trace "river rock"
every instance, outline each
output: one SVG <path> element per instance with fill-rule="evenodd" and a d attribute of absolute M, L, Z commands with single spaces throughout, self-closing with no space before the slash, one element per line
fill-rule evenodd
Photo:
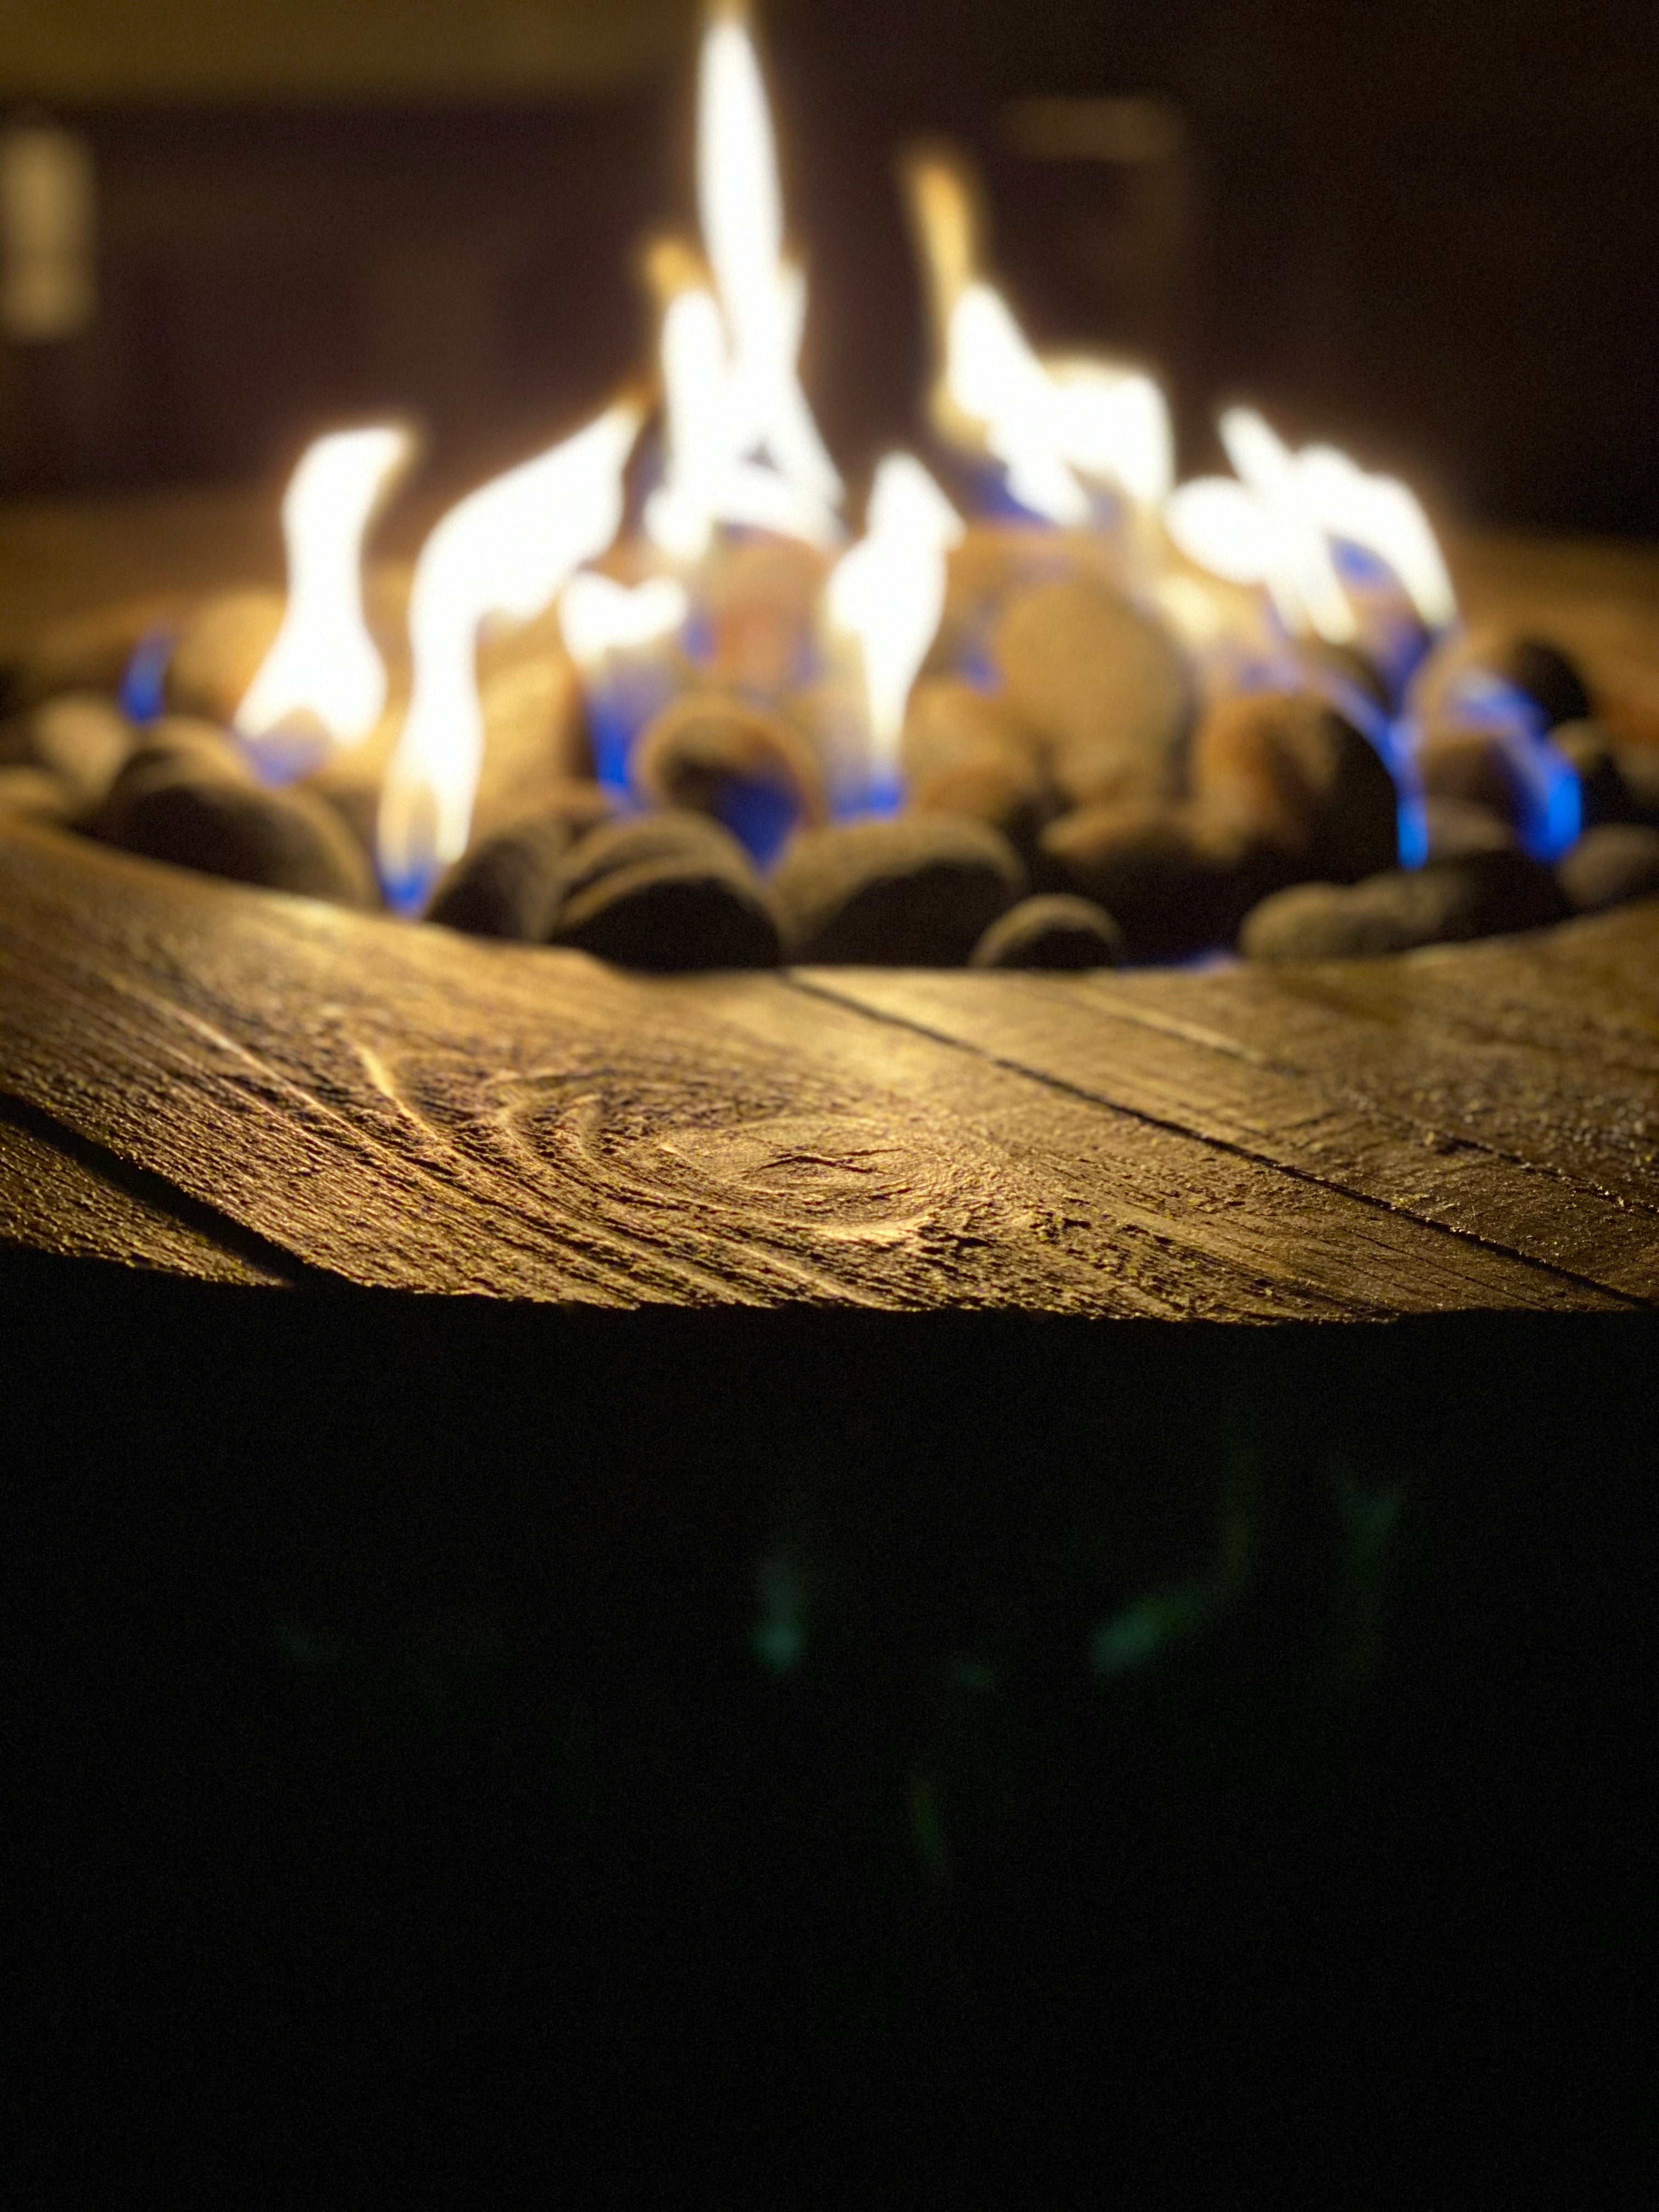
<path fill-rule="evenodd" d="M 537 813 L 476 843 L 447 873 L 433 896 L 425 919 L 464 933 L 530 942 L 545 941 L 550 933 L 563 896 L 562 868 L 574 836 L 571 823 L 554 813 Z"/>
<path fill-rule="evenodd" d="M 1002 755 L 1035 764 L 1046 749 L 1041 735 L 1018 716 L 1003 695 L 985 692 L 956 678 L 924 678 L 913 688 L 907 708 L 900 753 L 901 765 L 908 787 L 914 789 L 968 760 Z"/>
<path fill-rule="evenodd" d="M 1242 694 L 1212 706 L 1202 717 L 1193 739 L 1189 785 L 1195 809 L 1247 845 L 1279 854 L 1294 873 L 1335 881 L 1355 881 L 1390 866 L 1396 858 L 1398 799 L 1392 777 L 1373 745 L 1336 710 L 1316 696 L 1287 692 Z"/>
<path fill-rule="evenodd" d="M 1639 823 L 1608 823 L 1589 829 L 1556 863 L 1556 877 L 1570 904 L 1579 912 L 1595 911 L 1659 891 L 1659 828 Z"/>
<path fill-rule="evenodd" d="M 378 888 L 366 856 L 332 810 L 310 793 L 295 790 L 270 790 L 209 760 L 161 757 L 131 764 L 118 779 L 96 821 L 97 835 L 131 851 L 211 875 L 362 908 L 379 904 Z"/>
<path fill-rule="evenodd" d="M 780 932 L 764 887 L 747 866 L 728 866 L 713 855 L 681 854 L 603 872 L 564 902 L 553 930 L 553 941 L 629 968 L 660 972 L 775 967 L 781 957 Z"/>
<path fill-rule="evenodd" d="M 1559 725 L 1551 733 L 1552 741 L 1571 764 L 1578 776 L 1582 798 L 1583 823 L 1586 829 L 1603 823 L 1627 822 L 1638 817 L 1638 807 L 1621 769 L 1620 746 L 1607 730 L 1597 721 L 1582 720 Z M 1656 796 L 1659 798 L 1659 782 L 1656 783 Z"/>
<path fill-rule="evenodd" d="M 66 693 L 48 698 L 0 731 L 0 763 L 45 769 L 58 777 L 71 793 L 77 812 L 100 805 L 137 743 L 137 733 L 112 700 L 100 693 Z"/>
<path fill-rule="evenodd" d="M 1094 799 L 1153 799 L 1174 794 L 1180 784 L 1183 746 L 1193 717 L 1195 694 L 1186 662 L 1168 632 L 1099 580 L 1076 575 L 1018 590 L 1011 596 L 994 629 L 992 648 L 1011 710 L 1049 741 L 1054 780 L 1063 795 L 1075 803 Z"/>
<path fill-rule="evenodd" d="M 822 769 L 807 740 L 784 718 L 720 693 L 691 691 L 673 701 L 647 726 L 635 749 L 629 771 L 636 790 L 649 804 L 708 815 L 730 830 L 763 866 L 771 861 L 795 829 L 817 827 L 827 818 L 827 797 Z"/>
<path fill-rule="evenodd" d="M 951 816 L 982 822 L 1006 837 L 1030 868 L 1036 859 L 1041 832 L 1055 811 L 1053 793 L 1040 769 L 1031 760 L 1003 750 L 966 756 L 911 787 L 908 804 L 916 814 Z"/>
<path fill-rule="evenodd" d="M 1257 960 L 1292 960 L 1372 956 L 1547 926 L 1562 918 L 1566 903 L 1550 871 L 1517 851 L 1494 851 L 1429 863 L 1419 871 L 1389 871 L 1352 885 L 1306 883 L 1273 893 L 1251 911 L 1239 933 L 1240 950 Z"/>
<path fill-rule="evenodd" d="M 605 875 L 625 868 L 672 860 L 688 859 L 753 873 L 749 856 L 734 836 L 710 817 L 688 810 L 665 809 L 653 813 L 622 816 L 599 823 L 580 836 L 568 854 L 562 871 L 563 896 L 574 896 Z"/>
<path fill-rule="evenodd" d="M 1517 841 L 1513 825 L 1475 805 L 1458 799 L 1437 798 L 1424 801 L 1424 816 L 1429 860 L 1457 859 L 1479 852 L 1516 849 Z"/>
<path fill-rule="evenodd" d="M 1007 840 L 981 823 L 955 817 L 911 813 L 896 819 L 856 822 L 812 832 L 791 844 L 771 881 L 789 957 L 799 962 L 954 967 L 966 962 L 990 924 L 1015 902 L 1025 888 L 1024 870 Z"/>
<path fill-rule="evenodd" d="M 1634 818 L 1659 825 L 1659 744 L 1632 740 L 1615 740 L 1614 757 L 1623 790 L 1627 793 Z"/>
<path fill-rule="evenodd" d="M 1450 635 L 1428 655 L 1413 680 L 1411 696 L 1424 723 L 1456 720 L 1455 691 L 1460 679 L 1473 671 L 1485 671 L 1529 696 L 1551 725 L 1587 720 L 1593 712 L 1584 681 L 1571 657 L 1559 646 L 1536 635 L 1489 629 Z"/>
<path fill-rule="evenodd" d="M 76 793 L 58 776 L 47 769 L 27 764 L 0 764 L 0 814 L 30 816 L 42 820 L 68 823 L 80 811 Z"/>
<path fill-rule="evenodd" d="M 1120 965 L 1127 952 L 1123 933 L 1110 915 L 1091 902 L 1066 895 L 1048 894 L 1022 900 L 990 926 L 974 949 L 968 964 L 977 969 L 1083 970 Z"/>
<path fill-rule="evenodd" d="M 1525 821 L 1529 806 L 1527 787 L 1503 738 L 1492 732 L 1448 725 L 1430 725 L 1417 748 L 1416 759 L 1425 797 L 1476 805 L 1516 830 Z"/>
<path fill-rule="evenodd" d="M 5 707 L 21 709 L 63 692 L 98 692 L 112 697 L 119 691 L 127 670 L 140 645 L 158 633 L 173 633 L 189 619 L 194 602 L 178 594 L 148 594 L 111 603 L 45 626 L 22 655 L 5 672 Z"/>
<path fill-rule="evenodd" d="M 1100 804 L 1076 810 L 1048 825 L 1040 842 L 1048 872 L 1111 915 L 1123 933 L 1129 958 L 1138 962 L 1177 960 L 1231 941 L 1239 922 L 1265 889 L 1245 842 L 1228 826 L 1208 818 L 1188 805 L 1141 804 Z M 1278 863 L 1267 882 L 1283 879 Z"/>
<path fill-rule="evenodd" d="M 279 590 L 248 589 L 219 593 L 202 603 L 181 629 L 167 666 L 164 689 L 167 709 L 228 726 L 275 641 L 285 611 L 285 597 Z"/>

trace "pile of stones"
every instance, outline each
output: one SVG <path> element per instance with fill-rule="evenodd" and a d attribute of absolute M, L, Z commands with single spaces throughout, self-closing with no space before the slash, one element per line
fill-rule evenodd
<path fill-rule="evenodd" d="M 1385 699 L 1378 672 L 1356 654 L 1307 665 L 1305 685 L 1204 699 L 1188 659 L 1170 633 L 1097 576 L 1062 573 L 1008 593 L 981 638 L 987 682 L 926 673 L 913 692 L 901 750 L 906 804 L 893 817 L 831 822 L 818 755 L 796 722 L 715 688 L 685 691 L 644 731 L 632 757 L 635 805 L 624 809 L 595 781 L 584 733 L 555 746 L 482 816 L 474 845 L 434 889 L 426 920 L 477 934 L 572 946 L 631 968 L 670 970 L 802 963 L 1072 969 L 1182 960 L 1224 951 L 1260 959 L 1350 957 L 1538 927 L 1659 889 L 1659 747 L 1598 724 L 1583 679 L 1561 651 L 1535 638 L 1460 638 L 1430 654 L 1413 679 L 1431 857 L 1421 868 L 1399 866 L 1396 789 L 1379 754 L 1334 698 Z M 190 675 L 189 653 L 176 655 L 161 715 L 138 726 L 106 688 L 33 678 L 0 727 L 0 808 L 46 816 L 127 850 L 202 872 L 367 909 L 380 903 L 372 858 L 374 777 L 326 769 L 279 789 L 263 784 L 226 726 L 229 708 Z M 1457 676 L 1476 664 L 1532 699 L 1582 787 L 1583 835 L 1552 868 L 1521 849 L 1528 797 L 1499 738 L 1459 720 Z M 544 696 L 545 668 L 523 660 L 503 680 Z"/>

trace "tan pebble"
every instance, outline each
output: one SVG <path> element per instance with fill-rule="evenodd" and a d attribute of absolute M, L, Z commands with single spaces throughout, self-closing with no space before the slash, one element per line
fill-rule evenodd
<path fill-rule="evenodd" d="M 285 610 L 285 596 L 279 591 L 252 588 L 221 593 L 202 603 L 181 631 L 168 664 L 164 689 L 168 710 L 229 725 L 276 637 Z"/>
<path fill-rule="evenodd" d="M 717 692 L 688 692 L 663 709 L 641 733 L 629 767 L 635 789 L 649 804 L 699 812 L 725 822 L 746 819 L 745 803 L 763 805 L 771 798 L 779 815 L 779 842 L 790 826 L 815 828 L 827 817 L 827 796 L 822 769 L 807 739 L 783 718 Z"/>
<path fill-rule="evenodd" d="M 64 780 L 46 768 L 25 764 L 0 765 L 0 814 L 32 816 L 47 821 L 69 822 L 80 811 L 76 793 Z"/>
<path fill-rule="evenodd" d="M 142 642 L 156 633 L 174 631 L 189 620 L 195 601 L 180 594 L 150 594 L 113 602 L 44 627 L 11 672 L 10 700 L 15 706 L 28 706 L 62 692 L 98 692 L 112 697 L 118 691 L 131 659 Z"/>
<path fill-rule="evenodd" d="M 0 727 L 0 763 L 44 769 L 58 775 L 70 790 L 77 810 L 85 811 L 99 803 L 136 744 L 136 732 L 114 702 L 105 694 L 83 692 L 57 695 Z"/>
<path fill-rule="evenodd" d="M 1182 749 L 1194 713 L 1194 690 L 1184 659 L 1169 634 L 1110 587 L 1088 578 L 1076 577 L 1028 588 L 1012 596 L 995 625 L 992 644 L 1010 708 L 1052 741 L 1054 779 L 1064 794 L 1075 798 L 1113 788 L 1118 796 L 1171 796 L 1179 787 Z"/>
<path fill-rule="evenodd" d="M 1046 750 L 1042 735 L 1018 717 L 1004 696 L 981 690 L 956 678 L 932 678 L 918 682 L 910 694 L 901 743 L 901 765 L 908 785 L 912 788 L 956 765 L 962 758 L 1006 750 L 1036 761 Z"/>

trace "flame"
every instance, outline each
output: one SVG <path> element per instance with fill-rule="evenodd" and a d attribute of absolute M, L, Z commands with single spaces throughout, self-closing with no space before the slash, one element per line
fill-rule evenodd
<path fill-rule="evenodd" d="M 1235 583 L 1265 583 L 1287 629 L 1314 631 L 1332 642 L 1350 642 L 1358 632 L 1354 609 L 1334 559 L 1333 543 L 1344 540 L 1374 553 L 1390 567 L 1426 627 L 1438 630 L 1456 617 L 1456 601 L 1449 572 L 1426 516 L 1411 490 L 1397 480 L 1364 471 L 1335 447 L 1316 445 L 1293 453 L 1256 412 L 1238 407 L 1221 416 L 1220 434 L 1240 480 L 1201 477 L 1180 487 L 1165 502 L 1164 520 L 1172 540 L 1195 563 Z"/>
<path fill-rule="evenodd" d="M 317 724 L 338 745 L 356 745 L 374 728 L 384 709 L 387 686 L 385 667 L 365 625 L 361 583 L 361 549 L 368 525 L 412 456 L 413 441 L 404 428 L 380 427 L 331 434 L 316 441 L 302 456 L 288 485 L 282 508 L 289 576 L 288 604 L 276 637 L 233 718 L 238 733 L 255 743 L 288 726 Z"/>
<path fill-rule="evenodd" d="M 693 278 L 681 260 L 658 258 L 659 286 L 665 291 L 660 360 L 666 398 L 668 458 L 664 483 L 646 504 L 647 534 L 672 557 L 688 562 L 701 557 L 718 522 L 764 528 L 830 548 L 842 536 L 836 513 L 844 489 L 811 415 L 796 374 L 807 301 L 804 276 L 784 258 L 782 205 L 770 117 L 757 55 L 742 14 L 728 9 L 715 15 L 704 36 L 699 73 L 697 184 L 700 221 L 714 287 Z"/>
<path fill-rule="evenodd" d="M 832 623 L 857 640 L 860 650 L 877 781 L 891 781 L 896 772 L 899 740 L 910 688 L 938 630 L 945 602 L 946 550 L 964 535 L 962 520 L 927 471 L 908 453 L 885 456 L 876 470 L 866 514 L 866 535 L 837 562 L 827 586 L 827 608 Z"/>
<path fill-rule="evenodd" d="M 981 272 L 979 234 L 969 180 L 948 158 L 928 155 L 910 165 L 910 198 L 930 276 L 944 362 L 934 407 L 943 433 L 955 443 L 977 446 L 1004 464 L 1011 492 L 1022 506 L 1061 526 L 1080 526 L 1092 513 L 1087 482 L 1115 488 L 1141 507 L 1155 508 L 1169 494 L 1173 479 L 1173 438 L 1166 402 L 1156 382 L 1143 373 L 1084 356 L 1042 356 L 1032 348 L 1005 298 Z"/>
<path fill-rule="evenodd" d="M 489 617 L 528 620 L 554 599 L 580 563 L 603 552 L 614 538 L 623 513 L 623 473 L 641 424 L 639 409 L 620 403 L 561 445 L 474 490 L 440 520 L 421 551 L 411 588 L 409 619 L 415 676 L 410 708 L 383 787 L 378 827 L 380 868 L 392 902 L 408 908 L 420 905 L 437 869 L 465 851 L 483 754 L 483 728 L 474 661 L 477 633 Z"/>
<path fill-rule="evenodd" d="M 671 578 L 655 577 L 631 589 L 603 574 L 585 570 L 573 577 L 560 598 L 559 618 L 562 635 L 570 656 L 583 668 L 593 668 L 611 651 L 637 649 L 678 630 L 688 617 L 690 605 L 684 589 Z"/>

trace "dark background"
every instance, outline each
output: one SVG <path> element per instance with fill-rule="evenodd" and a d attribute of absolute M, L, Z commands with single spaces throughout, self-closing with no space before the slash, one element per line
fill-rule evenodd
<path fill-rule="evenodd" d="M 992 189 L 1000 268 L 1040 337 L 1109 340 L 1155 358 L 1177 400 L 1187 469 L 1206 465 L 1213 406 L 1249 395 L 1292 433 L 1327 434 L 1407 475 L 1454 517 L 1566 528 L 1659 534 L 1654 212 L 1659 202 L 1659 33 L 1649 7 L 1516 0 L 1501 9 L 1402 0 L 1389 8 L 1137 0 L 779 0 L 764 13 L 796 228 L 812 268 L 808 381 L 828 436 L 854 475 L 882 443 L 915 435 L 927 345 L 893 173 L 896 149 L 919 132 L 950 133 L 975 151 Z M 308 0 L 254 0 L 211 11 L 214 36 L 192 42 L 191 6 L 76 0 L 61 36 L 35 0 L 5 0 L 0 98 L 15 113 L 33 101 L 90 140 L 99 178 L 100 311 L 84 334 L 62 343 L 0 346 L 0 494 L 258 476 L 339 411 L 409 405 L 428 420 L 438 469 L 461 480 L 563 426 L 641 356 L 649 335 L 634 249 L 652 226 L 690 216 L 690 77 L 697 14 L 684 0 L 455 8 L 374 0 L 337 54 Z M 1153 161 L 1042 158 L 1021 135 L 1016 102 L 1051 95 L 1156 97 L 1175 118 L 1171 149 Z"/>

